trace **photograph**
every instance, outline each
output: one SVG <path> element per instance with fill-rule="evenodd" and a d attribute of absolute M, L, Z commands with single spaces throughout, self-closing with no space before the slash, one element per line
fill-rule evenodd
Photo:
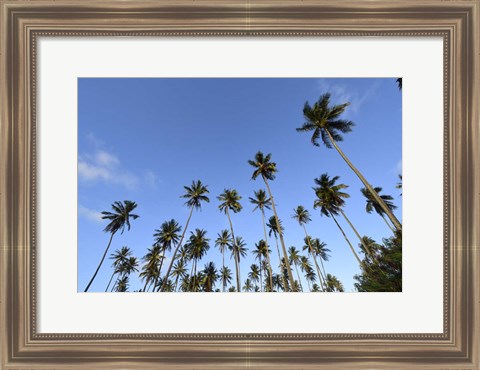
<path fill-rule="evenodd" d="M 77 292 L 220 293 L 327 293 L 402 292 L 402 78 L 78 78 L 78 263 Z"/>

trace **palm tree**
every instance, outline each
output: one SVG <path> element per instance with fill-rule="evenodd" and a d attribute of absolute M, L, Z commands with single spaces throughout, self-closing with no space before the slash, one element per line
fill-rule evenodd
<path fill-rule="evenodd" d="M 270 153 L 265 156 L 262 152 L 258 151 L 255 156 L 254 160 L 249 160 L 248 163 L 255 169 L 252 175 L 252 179 L 255 180 L 259 176 L 261 176 L 267 188 L 268 193 L 271 201 L 272 207 L 278 230 L 280 230 L 280 224 L 278 215 L 276 210 L 275 203 L 269 184 L 267 180 L 271 181 L 275 179 L 275 173 L 277 172 L 276 163 L 271 161 L 271 155 Z M 287 251 L 283 237 L 283 233 L 281 231 L 279 235 L 282 247 L 283 255 L 286 260 L 288 259 Z M 287 265 L 287 270 L 290 283 L 293 288 L 294 285 L 294 280 L 292 272 L 288 263 Z"/>
<path fill-rule="evenodd" d="M 362 265 L 361 261 L 349 240 L 335 217 L 338 213 L 342 214 L 354 231 L 361 242 L 362 239 L 342 210 L 342 207 L 345 203 L 344 198 L 349 198 L 349 195 L 341 191 L 348 186 L 344 184 L 335 184 L 340 177 L 336 176 L 331 179 L 325 172 L 318 178 L 314 180 L 318 187 L 313 188 L 317 197 L 317 198 L 314 202 L 314 209 L 320 207 L 321 211 L 321 214 L 332 218 L 343 235 L 360 266 Z"/>
<path fill-rule="evenodd" d="M 231 271 L 228 267 L 224 266 L 220 272 L 220 276 L 222 283 L 223 286 L 227 286 L 226 285 L 231 283 L 232 279 L 232 275 Z"/>
<path fill-rule="evenodd" d="M 203 277 L 203 281 L 202 281 L 204 288 L 205 292 L 212 292 L 215 285 L 217 281 L 220 276 L 217 271 L 213 262 L 208 262 L 204 267 L 204 269 L 202 273 Z"/>
<path fill-rule="evenodd" d="M 278 234 L 279 234 L 281 233 L 279 232 L 284 230 L 281 220 L 279 220 L 280 230 L 277 228 L 277 224 L 274 216 L 271 216 L 268 221 L 266 225 L 269 229 L 269 237 L 271 237 L 273 233 L 276 243 L 277 254 L 279 262 L 279 266 L 280 266 L 282 258 L 281 256 L 279 247 L 278 242 Z M 284 278 L 284 274 L 281 274 L 281 278 L 283 282 L 284 289 L 286 290 L 287 283 Z"/>
<path fill-rule="evenodd" d="M 303 113 L 306 121 L 301 127 L 297 128 L 297 132 L 307 132 L 314 131 L 311 140 L 312 144 L 319 147 L 318 139 L 320 138 L 325 146 L 330 149 L 333 145 L 337 151 L 348 165 L 362 182 L 366 188 L 370 191 L 377 202 L 381 207 L 398 230 L 402 229 L 401 224 L 357 168 L 356 168 L 336 143 L 343 140 L 341 133 L 347 133 L 351 131 L 354 123 L 350 121 L 339 119 L 339 117 L 350 103 L 346 103 L 339 105 L 329 106 L 331 94 L 327 93 L 320 96 L 319 100 L 311 107 L 307 101 L 303 109 Z"/>
<path fill-rule="evenodd" d="M 215 242 L 215 246 L 219 248 L 219 249 L 222 254 L 222 271 L 225 267 L 225 259 L 224 257 L 226 248 L 231 248 L 231 244 L 232 240 L 228 230 L 222 230 L 221 232 L 217 234 L 217 238 Z M 226 286 L 225 282 L 222 286 L 222 291 L 225 292 Z"/>
<path fill-rule="evenodd" d="M 197 274 L 197 265 L 198 261 L 202 259 L 209 249 L 210 247 L 208 238 L 206 238 L 206 231 L 199 229 L 195 229 L 195 232 L 191 232 L 189 240 L 185 246 L 187 248 L 188 252 L 189 259 L 193 261 L 193 277 L 192 286 L 195 287 L 198 282 L 196 274 Z"/>
<path fill-rule="evenodd" d="M 308 252 L 312 258 L 314 262 L 320 281 L 321 282 L 323 278 L 314 253 L 313 248 L 311 244 L 311 238 L 310 238 L 305 225 L 312 220 L 307 209 L 300 205 L 295 208 L 293 213 L 292 218 L 296 220 L 303 229 L 305 234 L 305 241 L 308 247 Z"/>
<path fill-rule="evenodd" d="M 162 284 L 161 291 L 165 291 L 164 290 L 165 285 L 168 280 L 173 264 L 174 264 L 177 252 L 181 246 L 192 215 L 194 209 L 201 210 L 201 206 L 202 202 L 208 202 L 210 201 L 206 194 L 209 194 L 208 187 L 202 184 L 200 180 L 194 181 L 190 187 L 184 185 L 185 194 L 180 197 L 188 200 L 185 203 L 190 210 L 189 216 L 186 223 L 182 234 L 179 241 L 176 246 L 170 263 L 164 278 L 164 284 Z"/>
<path fill-rule="evenodd" d="M 155 245 L 147 249 L 147 254 L 143 258 L 145 263 L 140 274 L 140 278 L 145 279 L 145 284 L 142 291 L 145 292 L 148 290 L 148 284 L 157 281 L 159 274 L 159 265 L 162 258 L 161 248 L 159 245 Z"/>
<path fill-rule="evenodd" d="M 247 278 L 245 282 L 245 284 L 243 288 L 244 291 L 246 292 L 250 292 L 254 289 L 252 284 L 250 280 L 250 279 Z"/>
<path fill-rule="evenodd" d="M 311 266 L 310 262 L 306 256 L 300 256 L 300 268 L 305 275 L 305 277 L 313 271 L 312 264 Z M 312 291 L 310 281 L 307 277 L 307 283 L 310 291 Z"/>
<path fill-rule="evenodd" d="M 185 277 L 187 270 L 186 266 L 185 259 L 181 258 L 179 259 L 178 259 L 173 268 L 172 273 L 171 275 L 176 278 L 175 279 L 174 289 L 176 292 L 177 288 L 179 279 Z"/>
<path fill-rule="evenodd" d="M 237 236 L 232 244 L 231 249 L 231 256 L 238 261 L 238 266 L 239 268 L 240 264 L 240 261 L 241 257 L 245 257 L 247 253 L 248 249 L 246 248 L 246 244 L 242 237 Z M 238 283 L 238 278 L 240 278 L 240 269 L 238 268 L 237 273 L 237 281 Z M 240 292 L 242 290 L 236 290 Z"/>
<path fill-rule="evenodd" d="M 382 217 L 384 221 L 394 234 L 395 233 L 394 229 L 387 220 L 384 215 L 385 213 L 372 195 L 366 188 L 361 188 L 361 192 L 366 199 L 366 212 L 370 214 L 373 210 Z M 397 208 L 392 201 L 393 197 L 389 195 L 380 195 L 382 188 L 380 187 L 375 187 L 374 189 L 379 195 L 390 210 L 392 211 Z"/>
<path fill-rule="evenodd" d="M 102 211 L 102 219 L 110 220 L 110 223 L 104 228 L 103 232 L 110 232 L 111 235 L 107 246 L 99 264 L 96 270 L 91 279 L 85 288 L 84 292 L 88 291 L 102 265 L 112 241 L 113 237 L 117 231 L 121 231 L 122 235 L 126 226 L 128 231 L 131 228 L 130 219 L 134 220 L 138 218 L 139 216 L 135 214 L 131 213 L 137 206 L 135 202 L 127 200 L 126 199 L 123 203 L 119 201 L 115 201 L 111 206 L 114 212 Z"/>
<path fill-rule="evenodd" d="M 298 265 L 300 262 L 300 258 L 299 251 L 293 246 L 291 246 L 288 251 L 289 253 L 289 255 L 290 263 L 294 265 L 296 271 L 299 284 L 301 291 L 303 291 L 303 288 L 301 282 L 300 276 L 298 270 Z"/>
<path fill-rule="evenodd" d="M 126 275 L 125 275 L 117 283 L 115 291 L 118 292 L 125 292 L 128 290 L 129 284 L 129 277 Z"/>
<path fill-rule="evenodd" d="M 253 283 L 256 285 L 257 285 L 260 279 L 261 268 L 260 270 L 258 266 L 259 265 L 253 264 L 250 267 L 250 271 L 248 274 L 248 279 Z"/>
<path fill-rule="evenodd" d="M 235 189 L 225 189 L 223 193 L 216 198 L 221 202 L 218 207 L 220 211 L 226 214 L 229 222 L 232 239 L 233 243 L 232 247 L 235 247 L 235 237 L 232 223 L 229 212 L 230 210 L 235 213 L 241 212 L 242 206 L 239 202 L 242 198 Z M 235 255 L 235 261 L 237 284 L 237 289 L 239 292 L 241 287 L 240 282 L 240 267 L 239 269 L 240 257 Z"/>
<path fill-rule="evenodd" d="M 344 292 L 344 288 L 342 283 L 334 276 L 330 274 L 327 274 L 326 279 L 327 283 L 327 287 L 326 291 L 329 292 Z"/>
<path fill-rule="evenodd" d="M 396 185 L 396 188 L 402 190 L 403 184 L 402 186 L 403 181 L 403 177 L 400 173 L 398 176 L 400 180 Z M 399 194 L 402 196 L 402 193 Z"/>
<path fill-rule="evenodd" d="M 126 246 L 123 246 L 120 250 L 116 250 L 115 252 L 111 254 L 110 259 L 114 260 L 113 261 L 112 266 L 114 271 L 113 272 L 110 279 L 108 284 L 105 290 L 105 292 L 107 292 L 115 274 L 117 274 L 121 272 L 121 268 L 125 261 L 130 257 L 132 253 L 130 249 Z"/>
<path fill-rule="evenodd" d="M 270 252 L 267 244 L 264 240 L 260 240 L 259 242 L 255 244 L 255 249 L 251 252 L 255 255 L 255 260 L 259 261 L 260 283 L 260 288 L 262 292 L 263 290 L 263 264 L 265 260 L 262 261 L 262 257 L 267 258 Z M 269 261 L 267 259 L 266 264 L 266 268 L 270 271 Z M 271 279 L 271 275 L 269 278 Z"/>
<path fill-rule="evenodd" d="M 159 273 L 155 281 L 155 286 L 159 285 L 158 284 L 158 277 L 160 276 L 166 251 L 170 251 L 173 245 L 177 243 L 179 239 L 179 234 L 182 228 L 181 227 L 176 220 L 172 219 L 171 220 L 163 222 L 160 227 L 160 229 L 156 229 L 154 235 L 155 240 L 155 244 L 161 246 L 162 255 L 160 260 Z M 161 285 L 158 286 L 160 289 Z"/>
<path fill-rule="evenodd" d="M 258 191 L 254 191 L 254 197 L 249 197 L 250 202 L 256 206 L 252 209 L 254 211 L 258 209 L 261 211 L 262 219 L 262 224 L 264 232 L 264 241 L 266 245 L 266 252 L 267 266 L 269 270 L 269 274 L 270 284 L 273 288 L 271 265 L 270 260 L 267 234 L 265 220 L 265 209 L 270 209 L 271 203 L 271 198 L 268 197 L 264 189 L 259 189 Z"/>
<path fill-rule="evenodd" d="M 321 265 L 323 273 L 323 277 L 327 276 L 326 275 L 325 267 L 324 266 L 323 261 L 328 261 L 330 256 L 328 253 L 331 252 L 330 249 L 326 248 L 326 243 L 321 241 L 317 238 L 313 239 L 310 239 L 310 243 L 314 253 L 319 258 Z"/>

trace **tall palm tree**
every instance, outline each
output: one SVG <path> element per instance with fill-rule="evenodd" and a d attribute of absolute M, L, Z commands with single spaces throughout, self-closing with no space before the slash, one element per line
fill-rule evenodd
<path fill-rule="evenodd" d="M 247 278 L 245 282 L 245 284 L 243 288 L 244 291 L 247 292 L 251 292 L 254 288 L 251 281 Z"/>
<path fill-rule="evenodd" d="M 311 239 L 307 233 L 306 224 L 311 221 L 310 215 L 307 209 L 300 205 L 292 211 L 294 211 L 292 218 L 296 220 L 303 229 L 305 234 L 305 241 L 308 247 L 308 252 L 312 258 L 314 262 L 320 282 L 322 282 L 323 277 L 320 270 L 313 248 L 311 244 Z"/>
<path fill-rule="evenodd" d="M 254 191 L 254 197 L 249 197 L 250 202 L 256 206 L 252 209 L 254 211 L 258 209 L 261 211 L 262 219 L 262 224 L 264 232 L 264 241 L 266 245 L 266 255 L 267 265 L 269 272 L 270 286 L 273 287 L 272 275 L 270 259 L 269 252 L 270 252 L 268 244 L 268 240 L 267 235 L 265 219 L 265 209 L 270 210 L 271 202 L 271 198 L 268 197 L 264 189 L 259 189 L 258 191 Z"/>
<path fill-rule="evenodd" d="M 336 143 L 343 140 L 341 133 L 347 133 L 351 131 L 354 123 L 350 121 L 339 119 L 339 117 L 350 103 L 346 103 L 338 105 L 330 106 L 330 94 L 327 93 L 320 96 L 319 100 L 311 107 L 307 101 L 303 109 L 303 113 L 306 121 L 301 127 L 297 128 L 297 132 L 307 132 L 314 131 L 311 140 L 312 144 L 319 147 L 318 139 L 320 138 L 325 146 L 330 149 L 333 146 L 352 170 L 362 182 L 378 203 L 398 230 L 402 229 L 401 224 L 368 182 L 362 174 L 352 163 Z"/>
<path fill-rule="evenodd" d="M 231 249 L 231 254 L 232 258 L 238 260 L 238 266 L 240 266 L 240 262 L 241 258 L 246 256 L 247 254 L 248 249 L 246 248 L 246 244 L 242 237 L 237 236 L 232 244 Z M 238 276 L 240 279 L 240 268 L 238 268 Z M 242 290 L 236 290 L 240 292 Z"/>
<path fill-rule="evenodd" d="M 374 211 L 383 218 L 384 221 L 394 234 L 395 232 L 394 228 L 390 224 L 385 217 L 385 213 L 372 195 L 366 188 L 361 188 L 361 192 L 366 199 L 366 213 L 370 213 Z M 380 195 L 382 188 L 380 187 L 376 187 L 373 189 L 377 192 L 389 209 L 393 212 L 397 207 L 392 203 L 393 197 L 389 195 Z"/>
<path fill-rule="evenodd" d="M 362 243 L 362 238 L 348 218 L 346 216 L 342 209 L 345 203 L 344 199 L 349 197 L 349 194 L 341 191 L 349 186 L 342 184 L 335 184 L 339 178 L 338 176 L 331 178 L 325 173 L 314 180 L 317 187 L 313 188 L 317 197 L 317 198 L 314 202 L 314 209 L 320 207 L 322 216 L 323 215 L 330 217 L 330 215 L 337 225 L 350 247 L 352 252 L 360 265 L 362 265 L 361 261 L 345 233 L 337 221 L 335 216 L 341 213 L 344 218 L 353 230 L 357 237 Z M 364 246 L 368 253 L 368 247 Z"/>
<path fill-rule="evenodd" d="M 219 248 L 219 249 L 222 254 L 222 271 L 225 267 L 225 261 L 224 254 L 225 256 L 225 251 L 227 248 L 231 249 L 232 240 L 230 234 L 228 230 L 222 230 L 221 232 L 217 234 L 217 238 L 215 241 L 215 246 Z M 222 291 L 225 292 L 226 286 L 225 281 L 222 285 Z"/>
<path fill-rule="evenodd" d="M 222 283 L 223 286 L 227 286 L 226 285 L 231 283 L 232 279 L 232 275 L 231 271 L 228 267 L 224 266 L 220 272 L 220 276 Z"/>
<path fill-rule="evenodd" d="M 203 282 L 204 290 L 207 292 L 213 292 L 213 289 L 217 281 L 220 276 L 217 271 L 213 262 L 209 262 L 204 266 L 204 270 L 202 271 L 203 279 L 202 284 Z"/>
<path fill-rule="evenodd" d="M 132 253 L 129 247 L 125 246 L 123 246 L 120 250 L 116 250 L 115 252 L 111 254 L 110 259 L 114 260 L 113 261 L 112 265 L 113 269 L 113 272 L 110 279 L 108 284 L 105 290 L 106 293 L 113 279 L 114 275 L 115 275 L 121 272 L 124 262 L 130 257 Z"/>
<path fill-rule="evenodd" d="M 269 229 L 269 237 L 273 235 L 275 239 L 277 252 L 277 256 L 279 261 L 279 266 L 281 269 L 281 262 L 282 258 L 280 252 L 278 241 L 278 236 L 280 232 L 284 230 L 281 220 L 279 220 L 280 229 L 277 228 L 277 223 L 274 216 L 271 216 L 268 221 L 266 225 Z M 281 278 L 283 283 L 284 289 L 286 291 L 287 282 L 285 280 L 283 272 L 282 274 L 281 272 L 280 277 Z"/>
<path fill-rule="evenodd" d="M 256 285 L 257 285 L 260 280 L 260 270 L 258 266 L 259 265 L 253 264 L 250 267 L 250 271 L 248 274 L 248 279 L 253 283 Z"/>
<path fill-rule="evenodd" d="M 181 246 L 192 215 L 194 209 L 200 210 L 202 202 L 208 202 L 210 201 L 207 195 L 205 195 L 209 193 L 207 186 L 202 184 L 200 180 L 193 181 L 191 186 L 184 186 L 185 194 L 180 197 L 188 200 L 185 203 L 190 210 L 189 216 L 188 218 L 181 236 L 176 246 L 174 251 L 168 268 L 164 278 L 164 283 L 159 291 L 163 291 L 165 286 L 176 258 L 176 254 Z"/>
<path fill-rule="evenodd" d="M 126 226 L 128 231 L 131 228 L 130 219 L 134 220 L 138 218 L 139 216 L 135 214 L 131 213 L 137 206 L 135 202 L 127 200 L 126 199 L 123 203 L 119 201 L 115 201 L 111 206 L 114 212 L 102 211 L 102 219 L 110 220 L 109 224 L 105 227 L 103 231 L 111 234 L 108 244 L 97 268 L 91 279 L 83 292 L 87 292 L 94 280 L 99 271 L 106 256 L 114 235 L 119 231 L 120 231 L 122 235 Z"/>
<path fill-rule="evenodd" d="M 325 278 L 326 277 L 326 273 L 323 261 L 328 262 L 330 255 L 327 253 L 331 252 L 330 249 L 326 248 L 326 243 L 321 241 L 317 238 L 310 240 L 310 243 L 316 256 L 319 258 L 321 265 L 323 273 L 323 277 Z"/>
<path fill-rule="evenodd" d="M 280 230 L 279 218 L 276 210 L 275 203 L 269 184 L 267 180 L 273 181 L 275 178 L 275 173 L 277 172 L 277 168 L 276 163 L 271 161 L 271 155 L 270 153 L 265 156 L 262 152 L 258 151 L 255 156 L 253 160 L 249 160 L 248 163 L 255 169 L 252 175 L 252 179 L 255 180 L 259 176 L 261 176 L 266 186 L 269 196 L 271 200 L 272 207 L 278 230 Z M 288 261 L 288 256 L 282 232 L 280 232 L 279 235 L 283 253 L 283 257 Z M 294 280 L 292 272 L 290 267 L 287 262 L 287 271 L 291 286 L 294 287 Z"/>
<path fill-rule="evenodd" d="M 148 286 L 158 280 L 159 272 L 159 265 L 162 258 L 161 245 L 155 245 L 147 249 L 147 254 L 143 258 L 145 263 L 140 274 L 140 277 L 145 280 L 145 284 L 142 291 L 145 292 L 148 290 Z"/>
<path fill-rule="evenodd" d="M 175 279 L 174 290 L 176 291 L 178 286 L 178 282 L 180 278 L 182 278 L 187 274 L 187 270 L 185 260 L 184 258 L 179 258 L 175 264 L 173 268 L 171 276 L 172 275 Z"/>
<path fill-rule="evenodd" d="M 197 274 L 197 267 L 198 261 L 202 259 L 210 248 L 209 240 L 206 236 L 207 231 L 200 229 L 196 229 L 191 234 L 189 239 L 185 246 L 187 249 L 189 254 L 189 258 L 193 263 L 193 277 L 192 286 L 195 287 L 198 282 L 196 274 Z"/>
<path fill-rule="evenodd" d="M 171 251 L 173 245 L 177 243 L 179 239 L 179 234 L 182 228 L 175 219 L 171 219 L 171 220 L 163 222 L 160 227 L 160 229 L 156 229 L 154 235 L 156 245 L 160 245 L 162 254 L 160 262 L 159 271 L 159 275 L 160 277 L 163 264 L 165 257 L 165 253 Z M 155 281 L 155 286 L 159 285 L 158 284 L 158 275 Z"/>
<path fill-rule="evenodd" d="M 294 265 L 296 271 L 299 284 L 301 290 L 303 291 L 303 288 L 301 282 L 300 275 L 298 271 L 298 265 L 300 262 L 300 258 L 299 251 L 293 246 L 291 246 L 288 251 L 289 253 L 289 257 L 290 263 Z"/>
<path fill-rule="evenodd" d="M 326 291 L 329 292 L 344 292 L 344 288 L 342 283 L 334 276 L 330 274 L 327 274 L 326 279 L 327 283 L 327 287 Z"/>
<path fill-rule="evenodd" d="M 264 263 L 268 270 L 270 271 L 269 261 L 262 260 L 262 258 L 267 258 L 270 252 L 267 244 L 264 240 L 260 240 L 259 242 L 255 244 L 255 249 L 251 253 L 255 256 L 255 260 L 259 261 L 260 283 L 260 290 L 263 291 L 263 269 Z M 271 276 L 268 277 L 271 279 Z"/>
<path fill-rule="evenodd" d="M 242 198 L 235 189 L 225 189 L 223 193 L 216 198 L 221 202 L 218 207 L 220 211 L 226 214 L 229 222 L 232 239 L 233 243 L 232 247 L 235 247 L 236 238 L 235 238 L 232 221 L 231 220 L 229 211 L 236 213 L 240 212 L 242 210 L 242 206 L 239 202 Z M 237 289 L 239 292 L 241 287 L 240 278 L 240 267 L 239 269 L 240 258 L 238 255 L 234 255 L 235 262 L 237 285 Z"/>
<path fill-rule="evenodd" d="M 306 256 L 301 256 L 300 259 L 300 268 L 305 275 L 310 292 L 312 290 L 310 282 L 310 281 L 307 277 L 313 270 L 312 266 L 310 262 Z"/>

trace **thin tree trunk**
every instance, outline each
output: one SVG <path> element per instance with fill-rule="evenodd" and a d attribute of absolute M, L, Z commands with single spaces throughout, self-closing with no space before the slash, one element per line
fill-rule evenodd
<path fill-rule="evenodd" d="M 114 276 L 117 272 L 114 270 L 114 272 L 112 274 L 108 284 L 106 288 L 105 292 L 107 292 L 110 285 Z"/>
<path fill-rule="evenodd" d="M 175 288 L 174 289 L 176 293 L 178 290 L 178 283 L 180 275 L 178 275 L 176 277 L 175 284 Z"/>
<path fill-rule="evenodd" d="M 241 292 L 240 274 L 239 265 L 240 260 L 238 248 L 236 248 L 236 240 L 234 234 L 233 227 L 230 216 L 229 215 L 228 207 L 227 206 L 226 211 L 226 212 L 230 226 L 232 237 L 234 254 L 235 266 L 236 270 L 237 290 L 239 292 Z"/>
<path fill-rule="evenodd" d="M 87 286 L 84 291 L 86 293 L 94 280 L 98 272 L 101 267 L 104 260 L 107 254 L 109 248 L 111 244 L 115 232 L 113 232 L 110 237 L 109 242 L 100 262 L 95 272 Z"/>
<path fill-rule="evenodd" d="M 287 286 L 284 275 L 283 271 L 282 262 L 281 256 L 278 244 L 278 240 L 276 236 L 275 236 L 277 252 L 279 260 L 280 274 L 282 278 L 283 283 L 284 291 L 287 291 Z"/>
<path fill-rule="evenodd" d="M 148 278 L 147 276 L 146 280 L 143 290 L 143 292 L 146 292 L 147 286 L 150 280 L 149 276 Z"/>
<path fill-rule="evenodd" d="M 170 263 L 166 274 L 162 285 L 157 291 L 164 291 L 167 282 L 173 265 L 175 260 L 176 255 L 178 251 L 178 250 L 182 244 L 188 226 L 193 213 L 193 207 L 192 207 L 184 229 L 181 237 L 178 244 L 177 245 L 172 256 L 172 259 Z"/>
<path fill-rule="evenodd" d="M 361 267 L 362 265 L 362 263 L 359 257 L 355 251 L 352 245 L 346 235 L 341 226 L 340 226 L 333 213 L 329 212 L 336 224 L 339 229 L 347 242 L 351 250 L 358 262 Z"/>
<path fill-rule="evenodd" d="M 311 244 L 310 238 L 307 232 L 306 227 L 303 223 L 302 225 L 306 236 L 307 244 L 308 245 L 310 254 L 313 260 L 316 267 L 317 273 L 319 277 L 319 281 L 321 286 L 322 291 L 324 291 L 324 284 L 325 280 L 323 276 L 322 275 L 317 262 L 316 259 L 315 254 L 313 250 L 313 248 Z"/>
<path fill-rule="evenodd" d="M 120 274 L 119 277 L 118 275 L 110 291 L 111 292 L 115 291 L 114 290 L 121 278 Z"/>
<path fill-rule="evenodd" d="M 300 288 L 302 291 L 303 293 L 303 288 L 300 277 L 298 270 L 298 267 L 295 261 L 294 264 L 297 275 L 298 279 Z"/>
<path fill-rule="evenodd" d="M 260 291 L 263 292 L 263 280 L 262 267 L 261 258 L 261 254 L 260 254 L 259 258 L 259 262 L 260 278 Z"/>
<path fill-rule="evenodd" d="M 163 263 L 165 256 L 166 248 L 165 245 L 162 254 L 158 271 L 158 273 L 155 278 L 154 288 L 153 291 L 155 291 L 156 286 L 157 288 L 159 278 L 161 274 L 161 270 L 163 265 Z"/>
<path fill-rule="evenodd" d="M 350 221 L 349 219 L 343 211 L 344 210 L 340 209 L 340 212 L 344 218 L 350 226 L 361 243 L 365 250 L 372 259 L 375 260 L 375 258 L 370 250 L 356 229 Z"/>
<path fill-rule="evenodd" d="M 376 201 L 381 207 L 387 215 L 396 228 L 398 230 L 402 230 L 402 226 L 398 219 L 395 216 L 391 210 L 386 205 L 381 197 L 377 193 L 360 172 L 350 161 L 337 144 L 328 129 L 325 129 L 325 131 L 329 137 L 330 141 L 334 146 L 337 151 L 341 156 L 347 164 L 350 167 L 372 195 Z"/>
<path fill-rule="evenodd" d="M 277 227 L 279 234 L 283 252 L 284 257 L 286 262 L 286 265 L 288 276 L 293 290 L 294 285 L 295 287 L 293 275 L 289 264 L 288 263 L 288 257 L 281 229 L 280 224 L 276 210 L 275 203 L 272 193 L 267 180 L 263 174 L 262 173 L 262 177 L 266 185 L 271 201 L 275 219 L 276 221 Z"/>
<path fill-rule="evenodd" d="M 225 246 L 223 246 L 222 249 L 222 268 L 223 266 L 222 273 L 222 284 L 223 288 L 222 289 L 224 293 L 225 291 L 226 286 L 225 282 L 226 283 L 225 279 L 223 279 L 223 274 L 225 270 L 224 254 L 225 250 Z"/>
<path fill-rule="evenodd" d="M 273 279 L 271 266 L 269 254 L 269 248 L 268 244 L 266 228 L 265 221 L 265 216 L 263 208 L 261 209 L 262 215 L 262 221 L 264 232 L 265 242 L 266 246 L 266 250 L 267 264 L 269 271 L 269 277 L 271 290 L 273 290 Z"/>
<path fill-rule="evenodd" d="M 306 282 L 307 280 L 308 287 L 311 293 L 312 289 L 312 288 L 309 280 L 307 276 L 305 276 Z"/>
<path fill-rule="evenodd" d="M 379 213 L 380 215 L 383 219 L 392 232 L 395 234 L 395 230 L 394 229 L 390 224 L 382 213 Z"/>

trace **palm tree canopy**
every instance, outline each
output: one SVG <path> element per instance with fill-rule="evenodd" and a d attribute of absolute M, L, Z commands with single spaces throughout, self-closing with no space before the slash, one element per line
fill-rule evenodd
<path fill-rule="evenodd" d="M 198 229 L 198 228 L 194 230 L 196 231 L 192 231 L 190 237 L 188 241 L 185 245 L 188 251 L 188 255 L 189 259 L 200 260 L 206 254 L 210 247 L 209 242 L 210 239 L 206 238 L 206 230 Z"/>
<path fill-rule="evenodd" d="M 231 246 L 232 256 L 232 257 L 236 254 L 237 256 L 240 261 L 240 257 L 245 257 L 247 253 L 248 249 L 246 247 L 246 243 L 243 239 L 242 237 L 238 236 L 235 239 L 235 244 Z"/>
<path fill-rule="evenodd" d="M 155 244 L 162 245 L 164 249 L 168 251 L 171 250 L 173 244 L 176 244 L 179 240 L 180 237 L 179 234 L 181 232 L 182 228 L 175 219 L 171 219 L 171 220 L 163 222 L 160 228 L 155 230 L 154 239 L 155 237 Z"/>
<path fill-rule="evenodd" d="M 288 249 L 289 259 L 291 264 L 297 264 L 299 261 L 300 263 L 300 258 L 299 251 L 293 246 L 292 246 Z"/>
<path fill-rule="evenodd" d="M 123 246 L 120 250 L 116 250 L 115 252 L 111 254 L 110 259 L 114 260 L 113 261 L 112 266 L 114 267 L 114 271 L 118 272 L 119 268 L 126 262 L 131 255 L 132 253 L 129 247 L 125 246 Z"/>
<path fill-rule="evenodd" d="M 239 202 L 242 198 L 235 189 L 225 189 L 223 193 L 216 198 L 221 202 L 219 206 L 220 211 L 227 213 L 227 210 L 231 210 L 235 213 L 241 212 L 242 206 Z"/>
<path fill-rule="evenodd" d="M 366 199 L 366 209 L 367 213 L 371 213 L 374 209 L 376 213 L 381 215 L 385 214 L 385 212 L 378 202 L 374 198 L 370 191 L 365 188 L 361 188 L 361 192 Z M 378 194 L 385 204 L 391 211 L 397 208 L 392 201 L 393 197 L 389 195 L 379 195 L 383 188 L 379 187 L 374 187 L 374 191 Z"/>
<path fill-rule="evenodd" d="M 217 234 L 217 238 L 215 241 L 215 246 L 219 249 L 222 254 L 226 248 L 230 249 L 232 241 L 230 233 L 228 230 L 222 230 L 221 232 Z"/>
<path fill-rule="evenodd" d="M 340 176 L 329 177 L 327 173 L 323 173 L 319 178 L 314 179 L 314 183 L 318 186 L 313 188 L 317 198 L 314 202 L 314 209 L 320 208 L 323 215 L 329 217 L 331 213 L 335 215 L 338 213 L 345 203 L 345 198 L 349 198 L 349 194 L 341 191 L 349 187 L 344 184 L 336 184 L 336 183 Z"/>
<path fill-rule="evenodd" d="M 115 201 L 111 206 L 111 207 L 114 212 L 102 211 L 102 219 L 110 220 L 110 223 L 104 228 L 103 232 L 109 232 L 113 234 L 120 230 L 121 230 L 122 235 L 126 225 L 128 230 L 130 230 L 130 218 L 134 220 L 138 218 L 139 216 L 135 214 L 131 213 L 137 206 L 135 202 L 127 200 L 124 200 L 123 203 L 119 201 Z"/>
<path fill-rule="evenodd" d="M 338 280 L 338 278 L 330 274 L 327 274 L 326 277 L 327 292 L 332 292 L 336 291 L 339 292 L 343 292 L 344 290 L 343 284 Z"/>
<path fill-rule="evenodd" d="M 294 209 L 294 212 L 292 216 L 293 219 L 297 220 L 297 222 L 301 225 L 303 225 L 311 221 L 311 219 L 308 210 L 303 207 L 304 206 L 299 205 L 298 207 Z"/>
<path fill-rule="evenodd" d="M 259 175 L 266 178 L 268 180 L 275 180 L 275 174 L 277 171 L 276 167 L 276 163 L 271 161 L 271 152 L 265 156 L 262 152 L 258 151 L 255 155 L 254 160 L 248 160 L 248 162 L 251 166 L 255 168 L 255 169 L 252 175 L 252 179 L 255 180 Z"/>
<path fill-rule="evenodd" d="M 347 133 L 351 131 L 354 124 L 353 122 L 346 120 L 339 119 L 339 117 L 351 103 L 330 106 L 330 93 L 325 93 L 311 106 L 307 101 L 305 104 L 303 110 L 304 117 L 306 121 L 301 127 L 297 128 L 297 132 L 308 132 L 313 131 L 311 139 L 312 144 L 316 146 L 320 146 L 317 139 L 321 138 L 324 145 L 328 148 L 332 148 L 332 143 L 326 131 L 328 131 L 336 142 L 344 140 L 340 133 Z"/>
<path fill-rule="evenodd" d="M 259 260 L 259 262 L 262 258 L 266 258 L 267 254 L 267 246 L 266 242 L 262 239 L 257 243 L 255 245 L 255 249 L 252 250 L 252 254 L 255 256 L 255 260 Z M 272 252 L 270 251 L 272 250 L 268 249 L 268 253 Z"/>
<path fill-rule="evenodd" d="M 275 216 L 271 216 L 268 220 L 267 224 L 266 225 L 269 229 L 269 236 L 272 236 L 272 234 L 276 237 L 279 233 L 279 232 L 276 221 Z M 278 220 L 280 225 L 280 230 L 283 234 L 284 228 L 282 225 L 282 222 L 279 218 Z"/>
<path fill-rule="evenodd" d="M 332 251 L 326 247 L 326 243 L 317 238 L 310 240 L 312 248 L 315 255 L 319 257 L 324 261 L 328 261 L 330 256 L 328 253 Z"/>
<path fill-rule="evenodd" d="M 225 285 L 231 283 L 232 279 L 232 274 L 231 270 L 227 267 L 225 265 L 220 271 L 220 276 L 223 284 Z"/>
<path fill-rule="evenodd" d="M 271 203 L 271 198 L 267 196 L 266 190 L 262 189 L 257 190 L 259 191 L 254 191 L 254 197 L 249 197 L 250 202 L 256 206 L 253 209 L 253 211 L 259 209 L 263 211 L 265 209 L 270 209 Z"/>
<path fill-rule="evenodd" d="M 184 203 L 190 208 L 201 209 L 201 202 L 203 201 L 209 203 L 210 200 L 206 194 L 209 194 L 208 186 L 202 184 L 200 180 L 195 181 L 197 182 L 193 181 L 191 186 L 184 186 L 185 194 L 180 197 L 182 198 L 189 199 Z"/>

